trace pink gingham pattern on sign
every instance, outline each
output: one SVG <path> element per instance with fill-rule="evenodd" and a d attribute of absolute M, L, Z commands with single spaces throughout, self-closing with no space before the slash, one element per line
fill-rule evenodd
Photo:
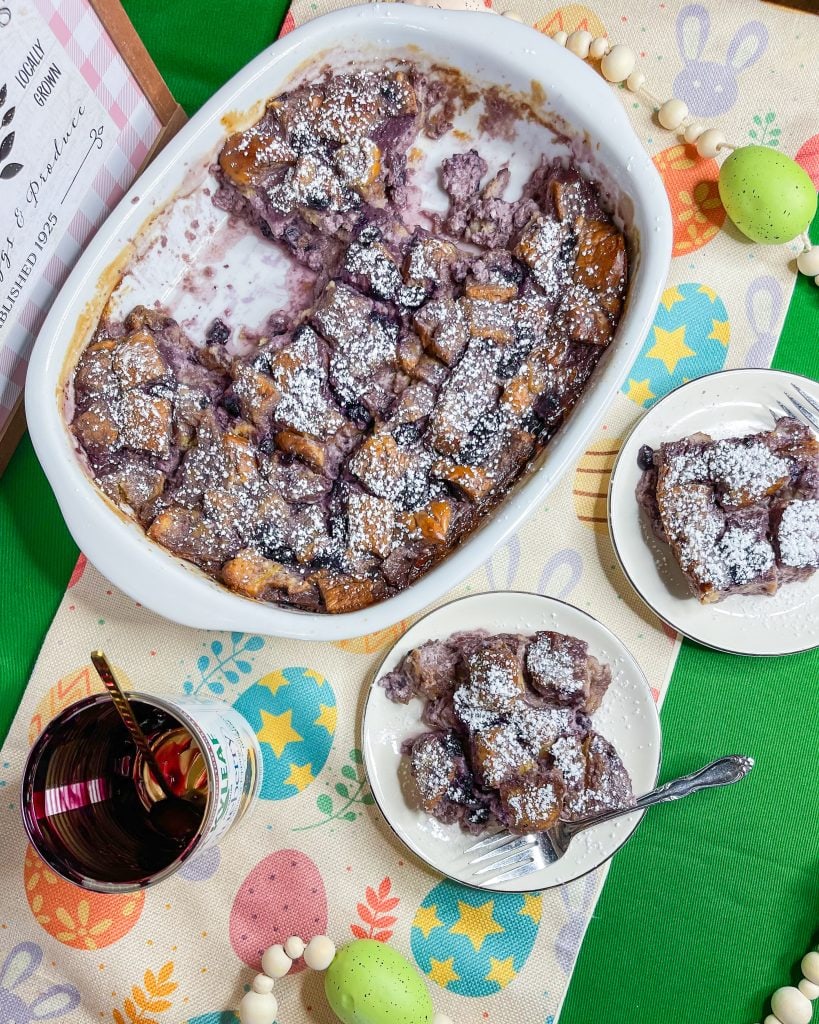
<path fill-rule="evenodd" d="M 46 286 L 37 288 L 20 319 L 20 329 L 12 344 L 0 347 L 0 432 L 4 428 L 23 389 L 28 355 L 53 297 L 65 279 L 74 261 L 91 236 L 129 187 L 161 130 L 161 123 L 96 15 L 84 0 L 35 0 L 35 7 L 115 124 L 118 134 L 105 166 L 98 172 L 59 246 L 44 269 L 42 279 Z"/>

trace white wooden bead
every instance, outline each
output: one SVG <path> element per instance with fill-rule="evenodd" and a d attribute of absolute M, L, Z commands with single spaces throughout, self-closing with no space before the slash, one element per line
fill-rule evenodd
<path fill-rule="evenodd" d="M 596 37 L 591 42 L 589 50 L 589 55 L 594 59 L 600 60 L 609 51 L 610 47 L 608 39 L 605 37 Z"/>
<path fill-rule="evenodd" d="M 817 275 L 814 279 L 814 283 L 818 286 L 819 286 L 819 275 Z"/>
<path fill-rule="evenodd" d="M 774 1015 L 784 1024 L 810 1024 L 812 1013 L 812 1006 L 810 1001 L 796 988 L 792 986 L 785 986 L 776 990 L 771 997 L 771 1008 Z"/>
<path fill-rule="evenodd" d="M 819 996 L 819 986 L 804 977 L 798 984 L 798 989 L 804 996 L 810 1000 L 816 1000 Z M 817 279 L 817 283 L 819 283 L 819 279 Z"/>
<path fill-rule="evenodd" d="M 305 948 L 305 943 L 299 936 L 290 936 L 284 944 L 284 950 L 287 956 L 292 960 L 298 959 L 303 955 Z"/>
<path fill-rule="evenodd" d="M 307 966 L 314 970 L 321 971 L 326 970 L 335 958 L 336 948 L 330 937 L 322 935 L 312 937 L 304 952 L 304 959 Z"/>
<path fill-rule="evenodd" d="M 796 261 L 799 271 L 807 276 L 814 276 L 819 275 L 819 245 L 799 254 Z M 813 978 L 807 979 L 813 981 Z"/>
<path fill-rule="evenodd" d="M 671 98 L 662 104 L 658 112 L 658 119 L 662 127 L 675 132 L 680 126 L 688 114 L 688 108 L 684 101 L 676 98 Z"/>
<path fill-rule="evenodd" d="M 523 19 L 521 15 L 516 11 L 512 10 L 509 10 L 502 12 L 502 15 L 510 20 L 520 23 L 523 23 Z"/>
<path fill-rule="evenodd" d="M 685 141 L 690 144 L 694 144 L 697 140 L 705 131 L 705 126 L 698 122 L 694 122 L 685 128 L 684 135 Z"/>
<path fill-rule="evenodd" d="M 803 958 L 800 965 L 803 976 L 815 984 L 819 985 L 819 951 L 814 950 L 807 953 Z M 819 280 L 815 283 L 819 284 Z"/>
<path fill-rule="evenodd" d="M 239 1006 L 239 1017 L 242 1024 L 274 1024 L 277 1015 L 278 1005 L 276 998 L 272 993 L 261 993 L 251 990 L 244 995 Z"/>
<path fill-rule="evenodd" d="M 275 944 L 266 950 L 263 954 L 261 960 L 262 969 L 265 974 L 270 977 L 276 979 L 283 977 L 288 973 L 292 965 L 292 960 L 285 952 L 283 946 L 279 944 Z"/>
<path fill-rule="evenodd" d="M 783 1024 L 774 1014 L 770 1014 L 766 1016 L 763 1024 Z"/>
<path fill-rule="evenodd" d="M 723 133 L 717 129 L 709 128 L 702 133 L 696 140 L 696 147 L 699 155 L 706 158 L 712 158 L 716 156 L 721 146 L 725 141 L 725 137 Z"/>
<path fill-rule="evenodd" d="M 567 37 L 566 48 L 580 58 L 584 59 L 588 56 L 590 45 L 592 41 L 592 35 L 588 31 L 582 30 L 578 30 L 573 32 Z"/>
<path fill-rule="evenodd" d="M 439 1012 L 436 1012 L 433 1017 L 431 1024 L 454 1024 L 451 1018 L 444 1014 Z"/>
<path fill-rule="evenodd" d="M 628 77 L 626 81 L 626 85 L 629 90 L 633 92 L 637 92 L 644 85 L 646 78 L 644 74 L 640 71 L 634 70 Z"/>
<path fill-rule="evenodd" d="M 609 82 L 618 83 L 625 81 L 634 69 L 636 62 L 636 56 L 630 48 L 622 44 L 616 44 L 603 59 L 601 63 L 601 70 L 603 75 Z"/>
<path fill-rule="evenodd" d="M 568 34 L 564 30 L 559 30 L 553 34 L 552 39 L 561 46 L 565 46 L 568 38 Z"/>
<path fill-rule="evenodd" d="M 254 992 L 265 994 L 273 991 L 275 983 L 273 979 L 264 974 L 257 974 L 253 980 L 251 987 Z"/>

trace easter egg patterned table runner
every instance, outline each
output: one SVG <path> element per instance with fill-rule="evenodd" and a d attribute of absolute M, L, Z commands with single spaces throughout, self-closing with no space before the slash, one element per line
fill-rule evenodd
<path fill-rule="evenodd" d="M 377 812 L 364 778 L 358 739 L 363 693 L 384 651 L 408 624 L 337 644 L 313 644 L 238 633 L 204 633 L 169 624 L 124 597 L 81 557 L 43 648 L 0 760 L 3 910 L 0 942 L 0 1007 L 29 1019 L 55 1018 L 73 1022 L 226 1024 L 258 965 L 258 950 L 295 932 L 304 936 L 326 931 L 338 943 L 367 936 L 388 942 L 414 962 L 430 984 L 435 1006 L 457 1021 L 551 1022 L 558 1016 L 583 936 L 607 873 L 606 866 L 567 887 L 540 895 L 491 894 L 463 888 L 439 878 L 405 853 Z M 654 323 L 621 389 L 574 468 L 518 534 L 447 598 L 490 589 L 519 589 L 551 594 L 590 611 L 623 639 L 645 670 L 658 703 L 663 700 L 679 642 L 634 596 L 616 565 L 606 529 L 605 493 L 620 441 L 641 412 L 681 382 L 721 368 L 769 364 L 794 283 L 787 248 L 751 246 L 728 225 L 717 193 L 717 161 L 703 160 L 653 123 L 648 112 L 623 90 L 623 100 L 667 187 L 674 220 L 674 260 Z M 87 653 L 101 645 L 132 687 L 169 696 L 197 694 L 230 702 L 250 720 L 261 744 L 266 774 L 254 816 L 159 887 L 134 895 L 104 896 L 84 892 L 55 877 L 28 848 L 18 819 L 19 778 L 29 745 L 52 715 L 99 687 Z M 516 9 L 542 32 L 581 27 L 634 47 L 656 93 L 683 97 L 693 114 L 720 125 L 734 142 L 766 145 L 795 156 L 819 182 L 819 124 L 807 103 L 816 36 L 803 16 L 751 0 L 730 5 L 669 2 L 640 7 L 607 0 L 550 9 L 531 0 L 516 0 Z M 332 1021 L 318 977 L 304 971 L 277 987 L 282 1024 Z M 342 4 L 298 0 L 286 17 L 282 32 Z"/>

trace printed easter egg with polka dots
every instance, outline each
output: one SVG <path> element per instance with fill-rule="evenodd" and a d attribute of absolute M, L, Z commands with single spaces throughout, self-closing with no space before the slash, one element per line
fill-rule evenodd
<path fill-rule="evenodd" d="M 24 859 L 24 887 L 29 906 L 36 921 L 49 935 L 64 945 L 81 950 L 96 950 L 113 944 L 129 933 L 141 916 L 145 900 L 145 891 L 122 894 L 103 894 L 88 891 L 60 878 L 45 865 L 30 846 Z"/>
<path fill-rule="evenodd" d="M 537 934 L 542 912 L 542 902 L 540 894 L 494 893 L 470 889 L 449 881 L 444 881 L 437 884 L 425 897 L 414 917 L 411 932 L 411 950 L 421 971 L 433 982 L 443 988 L 463 996 L 480 997 L 495 994 L 508 986 L 523 968 L 531 953 Z"/>
<path fill-rule="evenodd" d="M 646 409 L 670 391 L 689 380 L 722 369 L 726 361 L 730 335 L 729 317 L 724 303 L 711 287 L 697 283 L 683 283 L 666 289 L 663 293 L 652 327 L 622 389 L 623 393 L 638 405 Z"/>
<path fill-rule="evenodd" d="M 672 254 L 676 257 L 688 254 L 704 246 L 716 236 L 725 220 L 726 213 L 719 196 L 718 180 L 719 176 L 719 165 L 716 160 L 701 158 L 692 146 L 680 144 L 663 150 L 654 157 L 653 161 L 664 183 L 671 208 L 673 224 L 673 243 Z"/>
<path fill-rule="evenodd" d="M 256 733 L 262 751 L 263 767 L 263 780 L 260 797 L 269 800 L 284 800 L 299 794 L 316 778 L 326 763 L 332 744 L 336 726 L 336 699 L 330 683 L 316 671 L 302 667 L 288 667 L 268 674 L 244 691 L 233 706 L 247 719 Z"/>
<path fill-rule="evenodd" d="M 552 10 L 536 22 L 534 26 L 537 30 L 549 36 L 559 31 L 565 31 L 568 35 L 575 31 L 588 31 L 593 36 L 606 36 L 607 32 L 603 23 L 598 15 L 588 7 L 582 4 L 570 3 Z"/>
<path fill-rule="evenodd" d="M 261 970 L 261 954 L 271 945 L 284 943 L 289 936 L 298 936 L 306 942 L 315 935 L 327 933 L 327 898 L 324 882 L 314 862 L 299 850 L 285 849 L 271 854 L 258 863 L 246 877 L 234 898 L 229 921 L 229 938 L 236 955 L 252 969 Z M 295 961 L 292 971 L 303 970 L 303 961 Z"/>

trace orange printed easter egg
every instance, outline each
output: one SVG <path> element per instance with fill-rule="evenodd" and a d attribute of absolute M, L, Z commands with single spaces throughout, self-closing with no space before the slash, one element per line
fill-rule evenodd
<path fill-rule="evenodd" d="M 407 628 L 410 620 L 401 620 L 399 623 L 370 634 L 358 638 L 336 641 L 335 645 L 345 651 L 358 654 L 372 654 L 397 641 Z"/>
<path fill-rule="evenodd" d="M 93 694 L 106 691 L 92 665 L 84 665 L 62 677 L 51 687 L 38 704 L 33 714 L 29 725 L 28 736 L 29 745 L 33 743 L 48 723 L 61 712 L 71 705 Z M 131 685 L 121 667 L 113 666 L 118 679 L 126 689 L 131 689 Z"/>
<path fill-rule="evenodd" d="M 101 894 L 88 891 L 60 878 L 45 865 L 30 846 L 24 860 L 24 881 L 26 896 L 34 918 L 48 934 L 63 944 L 81 950 L 93 950 L 112 945 L 127 934 L 139 919 L 145 900 L 145 892 L 121 894 Z"/>
<path fill-rule="evenodd" d="M 576 467 L 573 486 L 573 496 L 575 511 L 579 520 L 588 528 L 604 534 L 607 530 L 607 497 L 611 472 L 621 444 L 621 438 L 604 436 L 593 443 L 580 459 Z"/>
<path fill-rule="evenodd" d="M 716 236 L 725 220 L 726 213 L 719 196 L 718 186 L 719 166 L 715 160 L 700 158 L 693 147 L 679 144 L 662 151 L 654 157 L 654 163 L 664 183 L 671 207 L 673 223 L 673 256 L 681 256 L 692 252 L 705 245 Z"/>
<path fill-rule="evenodd" d="M 551 36 L 556 32 L 562 30 L 569 34 L 577 30 L 584 30 L 589 32 L 594 36 L 606 36 L 607 32 L 602 22 L 596 13 L 584 5 L 571 3 L 564 5 L 553 10 L 535 23 L 534 27 L 544 34 Z"/>

